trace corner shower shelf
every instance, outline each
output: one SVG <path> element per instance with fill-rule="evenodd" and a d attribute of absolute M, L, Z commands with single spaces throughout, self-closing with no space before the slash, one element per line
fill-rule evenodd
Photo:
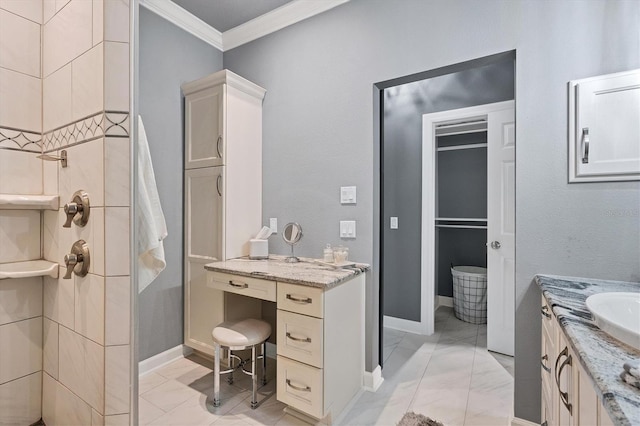
<path fill-rule="evenodd" d="M 0 210 L 58 210 L 59 206 L 59 195 L 33 195 L 11 194 L 0 194 Z"/>
<path fill-rule="evenodd" d="M 59 265 L 56 263 L 44 260 L 33 260 L 31 261 L 13 262 L 0 264 L 0 279 L 36 277 L 41 276 L 48 276 L 53 278 L 57 278 L 59 273 Z"/>

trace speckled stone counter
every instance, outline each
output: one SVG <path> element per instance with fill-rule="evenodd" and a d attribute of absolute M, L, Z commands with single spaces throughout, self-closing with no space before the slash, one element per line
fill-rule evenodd
<path fill-rule="evenodd" d="M 253 260 L 246 258 L 238 258 L 225 261 L 215 262 L 205 265 L 206 270 L 264 279 L 303 285 L 327 289 L 334 287 L 356 275 L 363 273 L 369 269 L 369 265 L 357 263 L 353 266 L 346 268 L 338 268 L 321 264 L 317 259 L 300 258 L 300 263 L 285 263 L 285 256 L 269 255 L 269 259 L 261 260 Z"/>
<path fill-rule="evenodd" d="M 640 352 L 603 332 L 595 325 L 585 303 L 586 298 L 591 295 L 604 292 L 640 292 L 640 283 L 636 283 L 543 275 L 537 275 L 535 279 L 549 303 L 580 362 L 591 378 L 607 412 L 616 425 L 640 425 L 640 390 L 622 382 L 619 376 L 625 362 L 640 359 Z"/>

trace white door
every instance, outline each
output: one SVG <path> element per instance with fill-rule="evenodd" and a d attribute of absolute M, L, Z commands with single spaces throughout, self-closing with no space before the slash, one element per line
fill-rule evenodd
<path fill-rule="evenodd" d="M 225 147 L 224 134 L 224 95 L 226 85 L 220 85 L 185 96 L 185 168 L 190 169 L 223 165 Z"/>
<path fill-rule="evenodd" d="M 514 355 L 515 309 L 515 271 L 514 267 L 515 249 L 515 118 L 513 102 L 509 102 L 504 109 L 488 112 L 488 154 L 487 239 L 487 286 L 487 349 L 509 355 Z"/>

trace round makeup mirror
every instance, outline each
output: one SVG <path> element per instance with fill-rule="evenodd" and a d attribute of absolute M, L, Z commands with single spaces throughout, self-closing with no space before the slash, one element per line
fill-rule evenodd
<path fill-rule="evenodd" d="M 295 263 L 300 262 L 298 258 L 294 256 L 294 245 L 299 242 L 303 235 L 301 226 L 297 223 L 288 223 L 284 227 L 282 235 L 285 242 L 290 245 L 291 249 L 291 255 L 285 259 L 285 262 L 290 263 Z"/>

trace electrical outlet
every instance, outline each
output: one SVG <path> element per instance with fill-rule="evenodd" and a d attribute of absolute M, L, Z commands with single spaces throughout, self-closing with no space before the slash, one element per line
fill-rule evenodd
<path fill-rule="evenodd" d="M 277 232 L 278 225 L 277 224 L 277 218 L 270 218 L 269 220 L 270 228 L 273 234 L 276 234 Z"/>
<path fill-rule="evenodd" d="M 398 217 L 390 217 L 390 229 L 398 229 Z"/>

